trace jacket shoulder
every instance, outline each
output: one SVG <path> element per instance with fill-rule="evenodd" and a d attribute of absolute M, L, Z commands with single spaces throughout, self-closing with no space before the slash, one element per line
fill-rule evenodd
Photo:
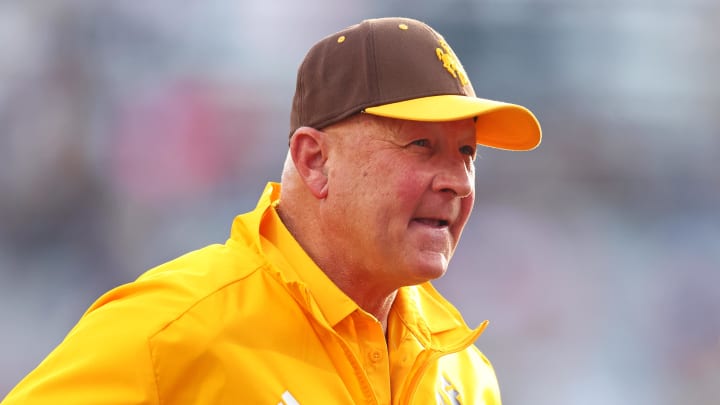
<path fill-rule="evenodd" d="M 134 324 L 139 324 L 135 315 L 141 313 L 146 322 L 139 322 L 147 327 L 146 333 L 153 333 L 153 329 L 158 330 L 181 315 L 199 301 L 234 283 L 243 280 L 268 264 L 260 255 L 249 248 L 235 245 L 226 245 L 214 244 L 188 253 L 151 269 L 139 276 L 136 280 L 112 289 L 97 299 L 83 315 L 83 319 L 103 315 L 111 311 L 113 319 L 119 320 L 132 317 Z"/>
<path fill-rule="evenodd" d="M 266 264 L 261 255 L 248 248 L 224 245 L 211 245 L 182 256 L 149 270 L 134 281 L 114 288 L 97 299 L 59 345 L 29 374 L 16 386 L 6 399 L 8 404 L 72 403 L 83 404 L 104 402 L 103 398 L 136 403 L 156 403 L 161 395 L 157 388 L 156 349 L 153 340 L 171 325 L 201 303 L 232 286 L 254 277 Z M 200 319 L 197 334 L 206 333 L 204 327 L 213 327 L 204 319 Z M 219 314 L 223 308 L 217 308 Z"/>

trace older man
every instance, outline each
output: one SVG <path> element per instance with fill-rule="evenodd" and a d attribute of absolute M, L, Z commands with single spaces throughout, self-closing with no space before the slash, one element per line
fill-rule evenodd
<path fill-rule="evenodd" d="M 63 342 L 7 396 L 3 404 L 329 404 L 352 403 L 385 404 L 500 404 L 500 396 L 494 370 L 474 344 L 487 323 L 470 330 L 459 314 L 428 282 L 445 273 L 474 204 L 474 161 L 477 144 L 509 150 L 531 150 L 540 143 L 540 128 L 533 114 L 523 107 L 476 97 L 464 69 L 445 40 L 429 26 L 410 18 L 370 19 L 320 40 L 308 53 L 300 68 L 292 111 L 289 149 L 280 184 L 269 183 L 254 211 L 236 217 L 228 242 L 195 251 L 151 270 L 133 282 L 110 291 L 95 302 Z"/>

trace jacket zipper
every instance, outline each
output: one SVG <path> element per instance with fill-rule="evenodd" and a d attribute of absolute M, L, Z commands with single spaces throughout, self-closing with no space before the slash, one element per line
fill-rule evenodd
<path fill-rule="evenodd" d="M 406 389 L 402 392 L 399 398 L 398 404 L 410 404 L 418 388 L 420 381 L 431 363 L 443 356 L 459 352 L 469 347 L 479 336 L 484 330 L 487 325 L 487 320 L 480 325 L 480 326 L 469 338 L 452 348 L 446 351 L 441 351 L 429 349 L 423 350 L 418 356 L 415 363 L 417 368 L 413 367 L 414 370 L 411 376 L 410 382 Z"/>
<path fill-rule="evenodd" d="M 429 350 L 424 350 L 419 354 L 415 364 L 419 364 L 419 366 L 415 367 L 408 386 L 401 394 L 398 400 L 397 404 L 409 404 L 411 399 L 413 398 L 418 388 L 419 383 L 428 367 L 431 362 L 442 357 L 442 355 L 450 353 Z"/>

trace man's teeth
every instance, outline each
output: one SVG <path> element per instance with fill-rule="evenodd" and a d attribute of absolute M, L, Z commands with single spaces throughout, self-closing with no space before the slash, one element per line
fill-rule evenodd
<path fill-rule="evenodd" d="M 443 227 L 448 225 L 448 221 L 444 220 L 435 219 L 429 218 L 418 218 L 415 220 L 423 224 L 435 227 Z"/>

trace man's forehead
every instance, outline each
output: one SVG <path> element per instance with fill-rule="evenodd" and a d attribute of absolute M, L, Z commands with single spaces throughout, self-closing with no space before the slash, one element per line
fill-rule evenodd
<path fill-rule="evenodd" d="M 415 121 L 390 118 L 360 113 L 327 127 L 322 131 L 335 134 L 343 134 L 344 140 L 351 140 L 346 136 L 352 134 L 350 138 L 354 141 L 363 140 L 373 140 L 406 141 L 412 138 L 439 136 L 452 136 L 462 143 L 467 144 L 475 144 L 476 135 L 475 130 L 475 120 L 470 118 L 453 121 L 437 122 Z"/>
<path fill-rule="evenodd" d="M 385 123 L 385 126 L 392 135 L 403 138 L 407 137 L 430 136 L 452 136 L 470 143 L 475 143 L 475 122 L 471 119 L 466 119 L 454 121 L 436 122 L 411 121 L 405 120 L 397 120 L 393 119 L 394 122 Z"/>
<path fill-rule="evenodd" d="M 331 133 L 345 133 L 343 134 L 353 133 L 360 136 L 364 135 L 369 136 L 380 136 L 386 133 L 390 134 L 397 133 L 400 129 L 402 122 L 398 120 L 361 113 L 358 113 L 323 129 L 324 132 Z"/>

